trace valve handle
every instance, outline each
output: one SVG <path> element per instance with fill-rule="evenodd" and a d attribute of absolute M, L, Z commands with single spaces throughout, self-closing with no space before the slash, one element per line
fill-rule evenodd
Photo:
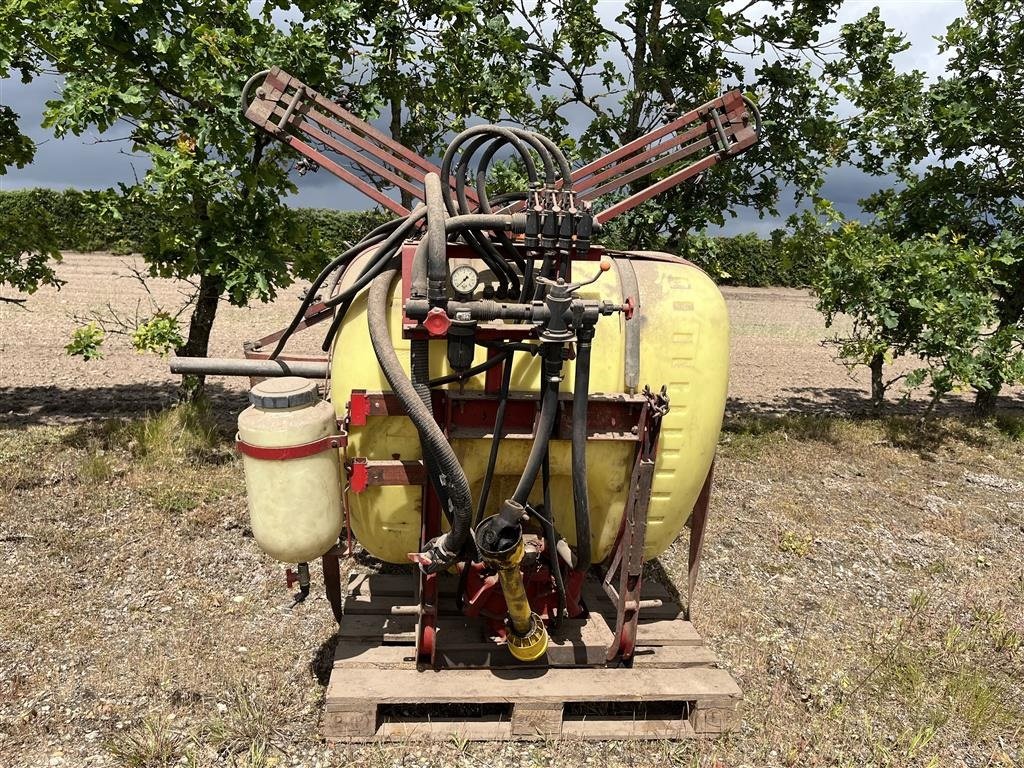
<path fill-rule="evenodd" d="M 580 288 L 591 284 L 597 281 L 603 274 L 611 269 L 611 263 L 605 259 L 600 262 L 599 271 L 590 279 L 576 283 L 566 284 L 564 278 L 560 277 L 554 280 L 540 276 L 536 278 L 536 282 L 545 285 L 561 289 L 563 295 L 567 295 L 575 292 Z"/>

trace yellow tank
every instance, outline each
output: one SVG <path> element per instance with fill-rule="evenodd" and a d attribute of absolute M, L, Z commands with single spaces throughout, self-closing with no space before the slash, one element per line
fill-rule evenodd
<path fill-rule="evenodd" d="M 621 314 L 601 318 L 596 325 L 590 381 L 590 393 L 626 393 L 626 325 L 636 323 L 639 330 L 639 386 L 667 387 L 671 409 L 663 421 L 648 520 L 645 558 L 660 555 L 680 532 L 693 507 L 714 456 L 726 401 L 729 350 L 727 309 L 718 288 L 706 274 L 692 264 L 665 254 L 609 254 L 617 267 L 577 293 L 580 298 L 608 300 L 617 304 L 636 292 L 640 308 L 629 322 Z M 387 562 L 407 563 L 407 554 L 419 550 L 421 494 L 418 486 L 373 486 L 348 496 L 353 533 L 372 555 Z M 600 562 L 609 556 L 620 528 L 635 452 L 636 442 L 592 440 L 587 445 L 593 562 Z M 341 416 L 353 390 L 389 391 L 390 387 L 378 367 L 368 336 L 365 291 L 354 301 L 335 340 L 331 368 L 332 401 Z M 407 417 L 371 417 L 365 426 L 350 430 L 348 455 L 379 459 L 420 459 L 417 431 Z M 551 441 L 552 503 L 559 532 L 575 546 L 569 440 Z M 502 500 L 513 495 L 532 441 L 507 439 L 502 442 L 486 514 L 493 514 Z M 475 499 L 479 494 L 491 445 L 488 439 L 453 439 L 452 444 L 466 472 Z M 516 354 L 511 391 L 539 391 L 540 360 Z M 409 341 L 401 338 L 401 282 L 393 284 L 389 318 L 395 347 L 408 372 Z M 445 341 L 431 342 L 431 378 L 449 374 Z M 563 370 L 562 392 L 573 392 L 574 364 L 569 360 Z M 357 261 L 346 273 L 342 289 L 360 273 L 363 262 Z M 466 381 L 466 390 L 483 390 L 484 375 Z M 629 269 L 635 274 L 636 288 L 623 292 L 622 281 L 630 282 Z M 576 278 L 595 265 L 576 264 Z M 486 350 L 478 349 L 475 364 L 485 361 Z"/>
<path fill-rule="evenodd" d="M 258 458 L 252 454 L 262 449 L 276 449 L 306 446 L 339 433 L 334 407 L 320 397 L 315 382 L 295 377 L 267 379 L 254 386 L 250 394 L 252 405 L 240 414 L 238 424 L 251 524 L 254 537 L 261 548 L 277 560 L 290 563 L 307 562 L 320 556 L 336 544 L 343 525 L 339 452 L 336 448 L 317 446 L 317 452 L 295 458 Z"/>

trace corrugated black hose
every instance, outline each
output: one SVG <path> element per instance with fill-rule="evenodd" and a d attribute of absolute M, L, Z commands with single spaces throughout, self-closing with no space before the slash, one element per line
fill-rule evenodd
<path fill-rule="evenodd" d="M 433 413 L 431 393 L 429 382 L 429 339 L 412 339 L 410 347 L 410 356 L 411 382 L 424 406 Z M 443 512 L 451 524 L 452 520 L 448 492 L 438 469 L 438 463 L 433 451 L 420 434 L 420 439 L 425 471 L 438 498 Z"/>
<path fill-rule="evenodd" d="M 463 548 L 470 533 L 473 511 L 471 491 L 465 473 L 444 433 L 434 419 L 432 411 L 423 402 L 403 368 L 394 347 L 388 322 L 388 302 L 391 286 L 399 272 L 396 263 L 372 280 L 368 296 L 367 317 L 371 343 L 379 365 L 393 392 L 400 400 L 417 429 L 425 446 L 436 458 L 438 471 L 446 476 L 451 516 L 451 531 L 430 542 L 428 548 L 434 559 L 432 564 L 424 567 L 430 571 L 441 570 L 454 562 Z"/>

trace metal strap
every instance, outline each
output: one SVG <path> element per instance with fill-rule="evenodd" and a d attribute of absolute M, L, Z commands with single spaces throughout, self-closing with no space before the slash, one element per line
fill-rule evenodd
<path fill-rule="evenodd" d="M 311 442 L 293 446 L 271 447 L 257 446 L 246 442 L 236 435 L 235 448 L 241 453 L 256 459 L 277 461 L 303 458 L 317 454 L 327 450 L 341 448 L 347 446 L 347 432 L 336 435 L 331 435 Z"/>
<path fill-rule="evenodd" d="M 624 384 L 627 392 L 633 394 L 638 391 L 640 378 L 640 313 L 642 309 L 638 282 L 635 270 L 629 258 L 613 258 L 612 260 L 617 270 L 619 277 L 623 301 L 632 297 L 634 304 L 634 312 L 632 318 L 625 320 L 624 371 Z"/>

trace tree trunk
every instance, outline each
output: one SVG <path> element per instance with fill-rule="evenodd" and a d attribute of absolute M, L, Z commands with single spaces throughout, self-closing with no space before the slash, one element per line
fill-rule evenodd
<path fill-rule="evenodd" d="M 879 409 L 883 406 L 886 388 L 883 376 L 884 355 L 881 353 L 875 353 L 871 359 L 869 366 L 871 373 L 871 403 L 874 409 Z"/>
<path fill-rule="evenodd" d="M 989 387 L 982 389 L 977 389 L 974 407 L 975 414 L 980 417 L 985 418 L 991 417 L 995 414 L 999 393 L 1003 383 L 995 376 L 994 381 Z"/>
<path fill-rule="evenodd" d="M 178 356 L 194 356 L 203 357 L 207 356 L 210 336 L 221 294 L 224 288 L 223 279 L 218 275 L 205 274 L 201 276 L 195 309 L 189 324 L 188 338 L 184 346 L 177 350 Z M 194 403 L 203 396 L 205 385 L 205 375 L 184 375 L 178 390 L 178 402 L 183 403 Z"/>

